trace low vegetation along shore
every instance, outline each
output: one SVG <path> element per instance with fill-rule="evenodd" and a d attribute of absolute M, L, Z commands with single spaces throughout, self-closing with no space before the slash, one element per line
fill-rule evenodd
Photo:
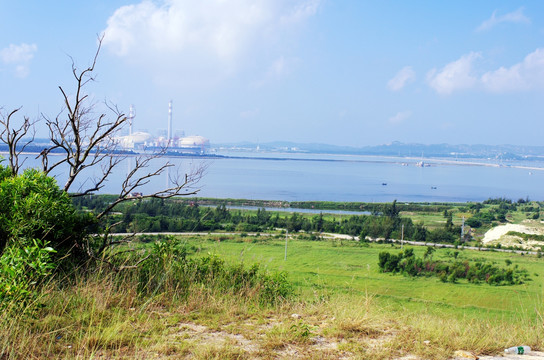
<path fill-rule="evenodd" d="M 4 252 L 0 259 L 1 289 L 0 357 L 5 359 L 51 358 L 260 359 L 402 359 L 452 359 L 456 354 L 494 355 L 513 345 L 527 345 L 537 350 L 543 349 L 544 312 L 543 293 L 544 263 L 540 255 L 544 245 L 540 220 L 542 203 L 526 200 L 491 199 L 483 203 L 443 204 L 282 203 L 278 206 L 322 209 L 321 213 L 276 212 L 272 209 L 230 210 L 228 205 L 249 205 L 246 200 L 196 199 L 132 199 L 121 204 L 107 217 L 106 226 L 95 227 L 89 215 L 99 213 L 112 201 L 108 196 L 83 196 L 71 199 L 53 191 L 42 198 L 34 198 L 32 217 L 9 218 L 4 211 Z M 71 217 L 69 222 L 41 217 L 40 207 L 50 209 L 55 204 L 58 216 Z M 485 234 L 506 224 L 517 224 L 531 230 L 524 233 L 521 227 L 490 237 Z M 80 238 L 71 249 L 56 240 L 66 239 L 66 231 L 79 232 Z M 326 209 L 365 210 L 361 215 L 328 214 Z M 409 246 L 397 240 L 413 240 L 424 246 Z M 523 250 L 520 254 L 492 250 L 504 249 Z M 38 239 L 13 244 L 15 238 Z M 326 237 L 326 233 L 340 234 L 344 237 Z M 270 202 L 251 205 L 270 207 Z M 10 206 L 24 206 L 14 200 Z"/>

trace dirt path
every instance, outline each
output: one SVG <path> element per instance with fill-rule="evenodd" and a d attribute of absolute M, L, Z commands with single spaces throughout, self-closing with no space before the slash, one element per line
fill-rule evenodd
<path fill-rule="evenodd" d="M 265 323 L 259 323 L 249 320 L 239 323 L 225 324 L 211 328 L 190 322 L 181 322 L 174 326 L 168 337 L 167 343 L 174 345 L 184 343 L 196 348 L 199 355 L 222 355 L 226 358 L 261 359 L 339 359 L 349 360 L 359 358 L 360 354 L 355 354 L 346 349 L 355 342 L 366 349 L 364 353 L 372 358 L 373 354 L 377 355 L 391 346 L 395 341 L 396 333 L 392 331 L 382 330 L 361 333 L 356 339 L 346 339 L 327 336 L 320 331 L 328 325 L 327 321 L 313 325 L 311 335 L 307 337 L 293 336 L 281 328 L 281 319 L 271 318 Z M 533 352 L 523 355 L 501 354 L 478 357 L 467 351 L 458 351 L 449 359 L 453 360 L 470 359 L 493 360 L 544 360 L 544 352 Z M 419 356 L 408 354 L 390 358 L 397 360 L 419 360 Z M 172 359 L 171 356 L 154 354 L 153 359 Z M 189 351 L 184 358 L 193 358 L 194 354 Z"/>

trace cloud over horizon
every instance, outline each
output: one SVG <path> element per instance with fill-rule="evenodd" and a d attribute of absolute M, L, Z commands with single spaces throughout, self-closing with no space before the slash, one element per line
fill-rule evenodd
<path fill-rule="evenodd" d="M 493 92 L 523 91 L 544 88 L 544 48 L 539 48 L 525 57 L 523 61 L 508 68 L 502 67 L 496 70 L 484 73 L 481 78 L 481 82 L 486 89 Z"/>
<path fill-rule="evenodd" d="M 446 65 L 439 71 L 434 68 L 427 73 L 427 81 L 430 87 L 440 94 L 448 95 L 457 90 L 472 88 L 478 81 L 478 78 L 474 75 L 473 64 L 477 59 L 481 58 L 481 54 L 476 52 L 470 52 L 470 53 L 461 57 L 461 58 Z"/>
<path fill-rule="evenodd" d="M 275 46 L 283 39 L 277 34 L 291 29 L 317 13 L 321 0 L 262 0 L 257 2 L 250 0 L 232 0 L 228 1 L 214 0 L 204 2 L 184 0 L 164 0 L 157 2 L 144 0 L 138 3 L 120 7 L 108 19 L 105 32 L 104 45 L 116 55 L 122 58 L 154 67 L 156 71 L 162 71 L 157 67 L 182 68 L 197 68 L 200 72 L 230 71 L 241 67 L 240 61 L 250 57 L 258 48 L 268 45 Z M 273 61 L 278 59 L 279 54 L 271 54 Z"/>
<path fill-rule="evenodd" d="M 444 95 L 452 94 L 454 91 L 463 90 L 474 88 L 480 88 L 486 91 L 494 93 L 498 93 L 544 89 L 544 48 L 539 48 L 529 54 L 520 62 L 508 67 L 501 67 L 495 70 L 488 71 L 479 76 L 474 69 L 474 62 L 483 56 L 479 53 L 472 52 L 463 56 L 459 59 L 448 64 L 439 71 L 432 69 L 427 76 L 428 85 L 438 93 Z"/>
<path fill-rule="evenodd" d="M 491 17 L 480 24 L 476 30 L 478 32 L 490 30 L 492 28 L 501 23 L 521 23 L 530 24 L 531 20 L 526 16 L 523 13 L 524 8 L 522 7 L 514 11 L 501 16 L 497 16 L 497 9 L 492 13 Z"/>
<path fill-rule="evenodd" d="M 24 78 L 28 76 L 30 71 L 29 66 L 30 62 L 34 56 L 38 49 L 36 44 L 29 44 L 23 43 L 19 45 L 11 44 L 7 47 L 0 50 L 0 58 L 4 64 L 9 65 L 15 65 L 15 75 L 20 78 Z"/>
<path fill-rule="evenodd" d="M 398 113 L 388 119 L 388 122 L 393 125 L 398 125 L 398 124 L 402 123 L 410 117 L 411 117 L 412 113 L 412 112 L 408 110 L 406 111 L 398 112 Z"/>
<path fill-rule="evenodd" d="M 405 66 L 388 82 L 387 87 L 392 91 L 399 91 L 403 88 L 409 83 L 415 80 L 416 75 L 414 71 L 411 66 Z"/>

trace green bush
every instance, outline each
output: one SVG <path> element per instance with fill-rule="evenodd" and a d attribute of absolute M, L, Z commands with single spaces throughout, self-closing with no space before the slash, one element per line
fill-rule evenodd
<path fill-rule="evenodd" d="M 47 245 L 47 243 L 40 240 L 33 239 L 32 244 L 21 247 L 12 246 L 8 247 L 0 257 L 0 309 L 4 310 L 7 307 L 11 307 L 11 310 L 18 310 L 25 307 L 32 308 L 29 304 L 37 297 L 37 288 L 52 271 L 55 267 L 51 255 L 56 251 Z"/>
<path fill-rule="evenodd" d="M 456 259 L 459 252 L 454 252 L 454 256 L 455 260 L 449 262 L 439 261 L 432 261 L 429 256 L 423 258 L 417 258 L 414 254 L 412 249 L 409 248 L 404 251 L 396 255 L 385 251 L 379 253 L 379 259 L 378 264 L 381 271 L 384 272 L 401 273 L 407 276 L 437 276 L 443 282 L 447 282 L 456 283 L 458 279 L 467 279 L 468 282 L 475 283 L 485 282 L 491 285 L 514 285 L 521 284 L 530 279 L 527 270 L 516 267 L 504 269 L 485 262 L 470 263 L 467 261 L 460 261 Z"/>
<path fill-rule="evenodd" d="M 1 168 L 0 175 L 4 177 L 0 181 L 0 254 L 7 247 L 13 246 L 21 248 L 32 245 L 33 239 L 39 239 L 46 242 L 63 256 L 70 250 L 82 250 L 78 245 L 85 234 L 85 228 L 90 222 L 90 218 L 77 213 L 68 194 L 58 188 L 55 178 L 46 176 L 43 172 L 32 169 L 25 170 L 21 175 L 13 176 L 5 176 L 5 168 Z"/>
<path fill-rule="evenodd" d="M 82 239 L 87 235 L 87 226 L 91 224 L 90 218 L 79 214 L 75 209 L 69 196 L 57 186 L 56 180 L 35 169 L 27 169 L 22 174 L 14 176 L 8 168 L 0 166 L 0 308 L 27 307 L 37 295 L 39 287 L 59 264 L 59 259 L 70 259 L 69 254 L 84 254 Z"/>
<path fill-rule="evenodd" d="M 170 293 L 175 296 L 185 297 L 193 286 L 204 285 L 210 289 L 247 297 L 252 295 L 261 305 L 272 305 L 293 295 L 293 288 L 285 273 L 269 273 L 261 270 L 260 266 L 256 264 L 246 268 L 243 264 L 230 265 L 220 258 L 209 254 L 203 257 L 188 257 L 188 251 L 185 245 L 173 239 L 160 242 L 156 242 L 148 260 L 144 262 L 140 268 L 136 269 L 139 279 L 139 292 L 143 294 Z"/>

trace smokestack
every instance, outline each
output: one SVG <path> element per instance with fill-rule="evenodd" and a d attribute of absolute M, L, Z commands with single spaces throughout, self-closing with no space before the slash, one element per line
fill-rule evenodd
<path fill-rule="evenodd" d="M 135 116 L 134 109 L 133 105 L 131 103 L 130 107 L 128 119 L 129 121 L 129 135 L 132 135 L 133 131 L 133 120 Z"/>
<path fill-rule="evenodd" d="M 168 131 L 167 136 L 168 146 L 172 145 L 171 144 L 172 138 L 172 101 L 171 99 L 169 103 L 168 118 Z"/>

